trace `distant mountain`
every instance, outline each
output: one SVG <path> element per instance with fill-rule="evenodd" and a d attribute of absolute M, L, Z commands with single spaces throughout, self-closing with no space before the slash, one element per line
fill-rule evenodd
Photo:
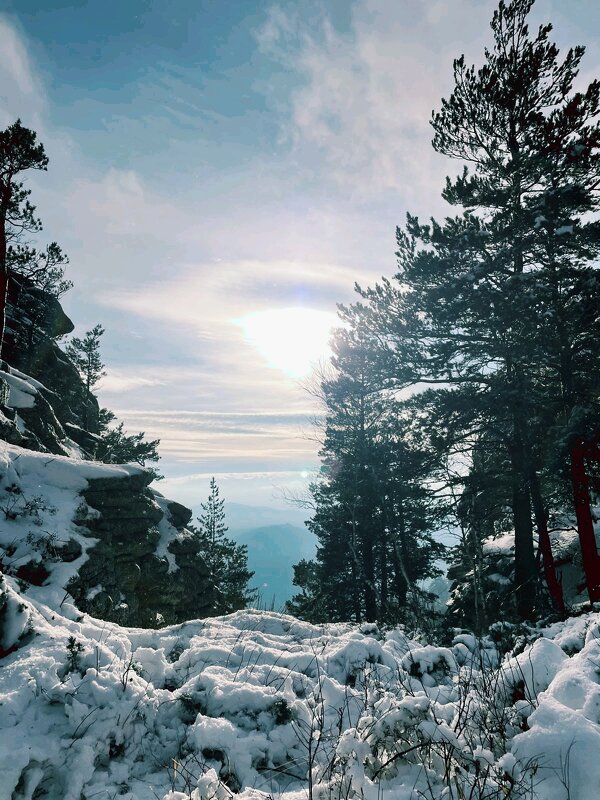
<path fill-rule="evenodd" d="M 247 505 L 226 501 L 225 506 L 226 523 L 228 527 L 228 536 L 238 543 L 248 545 L 248 567 L 256 573 L 250 585 L 259 589 L 261 606 L 281 610 L 286 600 L 290 599 L 297 591 L 292 582 L 294 565 L 304 558 L 313 558 L 316 550 L 316 538 L 303 524 L 310 516 L 310 512 L 293 506 L 286 508 Z M 194 520 L 203 512 L 197 506 L 193 511 Z"/>
<path fill-rule="evenodd" d="M 304 527 L 304 523 L 310 516 L 310 512 L 291 505 L 287 508 L 277 508 L 249 505 L 226 501 L 225 507 L 226 521 L 232 536 L 238 531 L 267 526 L 289 524 L 299 527 Z"/>
<path fill-rule="evenodd" d="M 310 559 L 314 556 L 316 548 L 316 538 L 304 527 L 285 523 L 255 527 L 245 530 L 230 529 L 229 534 L 237 542 L 248 546 L 248 567 L 256 573 L 250 585 L 259 589 L 261 605 L 279 611 L 286 601 L 298 591 L 293 585 L 293 565 L 304 558 Z"/>

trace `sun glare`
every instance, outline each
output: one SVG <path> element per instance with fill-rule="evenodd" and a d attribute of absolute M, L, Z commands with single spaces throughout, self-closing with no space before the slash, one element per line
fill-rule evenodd
<path fill-rule="evenodd" d="M 291 377 L 300 378 L 307 376 L 318 362 L 329 357 L 331 353 L 329 343 L 332 330 L 339 322 L 335 314 L 306 308 L 297 307 L 293 308 L 275 309 L 251 313 L 236 321 L 241 327 L 248 342 L 253 345 L 269 366 L 283 371 Z"/>

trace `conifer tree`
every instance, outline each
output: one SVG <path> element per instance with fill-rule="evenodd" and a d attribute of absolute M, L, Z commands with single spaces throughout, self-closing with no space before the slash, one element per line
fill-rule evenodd
<path fill-rule="evenodd" d="M 9 247 L 7 257 L 9 274 L 13 277 L 11 300 L 14 307 L 13 311 L 18 323 L 11 332 L 10 345 L 7 338 L 4 354 L 11 361 L 18 359 L 18 365 L 34 378 L 38 362 L 36 350 L 40 342 L 50 331 L 48 327 L 48 312 L 49 298 L 58 299 L 72 287 L 72 282 L 65 278 L 64 266 L 69 263 L 68 257 L 55 241 L 41 251 L 22 243 Z"/>
<path fill-rule="evenodd" d="M 491 21 L 494 42 L 481 69 L 466 66 L 464 56 L 454 62 L 455 89 L 432 119 L 435 150 L 469 165 L 455 180 L 448 179 L 442 196 L 463 213 L 425 226 L 409 214 L 406 229 L 398 231 L 399 263 L 396 285 L 389 281 L 361 293 L 365 301 L 346 312 L 351 325 L 370 332 L 372 346 L 379 354 L 380 370 L 390 385 L 447 384 L 460 389 L 469 407 L 482 409 L 488 430 L 496 430 L 510 466 L 511 501 L 515 542 L 515 581 L 518 612 L 523 619 L 531 616 L 535 606 L 537 566 L 533 534 L 533 516 L 543 542 L 548 490 L 544 485 L 550 457 L 549 427 L 558 430 L 555 440 L 567 441 L 577 427 L 592 426 L 598 410 L 598 359 L 600 339 L 599 276 L 593 264 L 600 248 L 600 225 L 597 219 L 600 172 L 599 82 L 594 80 L 582 93 L 572 90 L 584 49 L 576 46 L 561 59 L 557 47 L 549 41 L 550 24 L 531 34 L 526 21 L 534 0 L 501 1 Z M 548 546 L 543 557 L 551 583 L 553 565 Z"/>
<path fill-rule="evenodd" d="M 431 457 L 412 442 L 402 406 L 383 394 L 374 376 L 374 366 L 361 340 L 360 331 L 354 331 L 354 341 L 338 341 L 335 362 L 338 374 L 322 381 L 321 390 L 326 412 L 325 434 L 321 454 L 324 466 L 321 479 L 312 486 L 315 514 L 306 524 L 316 535 L 318 542 L 316 558 L 311 562 L 302 562 L 295 567 L 294 582 L 301 590 L 287 606 L 290 611 L 315 622 L 344 619 L 397 622 L 406 616 L 408 606 L 419 594 L 418 581 L 436 574 L 435 560 L 441 556 L 442 547 L 431 538 L 437 506 L 425 483 L 434 469 Z"/>
<path fill-rule="evenodd" d="M 219 592 L 214 609 L 216 613 L 224 612 L 228 613 L 245 607 L 254 597 L 254 592 L 248 589 L 248 583 L 254 573 L 247 569 L 247 546 L 238 545 L 226 536 L 228 529 L 225 523 L 225 501 L 220 496 L 218 485 L 214 477 L 210 481 L 208 498 L 206 502 L 201 504 L 203 514 L 197 519 L 198 525 L 191 528 L 200 546 L 199 554 L 207 566 L 210 580 Z"/>
<path fill-rule="evenodd" d="M 145 440 L 145 431 L 133 434 L 127 434 L 124 428 L 124 423 L 120 422 L 111 427 L 109 423 L 115 420 L 115 415 L 106 409 L 100 409 L 100 440 L 94 458 L 104 463 L 120 464 L 125 463 L 137 463 L 145 467 L 148 462 L 157 462 L 160 458 L 157 450 L 160 440 Z M 157 471 L 151 468 L 155 480 L 161 477 Z"/>
<path fill-rule="evenodd" d="M 18 178 L 21 173 L 30 170 L 47 170 L 48 160 L 43 145 L 37 141 L 36 133 L 25 127 L 18 120 L 0 133 L 0 356 L 4 340 L 11 243 L 16 242 L 27 232 L 38 232 L 41 228 L 41 223 L 35 215 L 35 207 L 29 201 L 30 192 Z"/>
<path fill-rule="evenodd" d="M 86 333 L 83 338 L 73 337 L 66 346 L 66 351 L 78 370 L 88 392 L 92 391 L 102 377 L 106 375 L 105 366 L 101 359 L 100 350 L 100 340 L 105 331 L 102 325 L 98 324 Z"/>
<path fill-rule="evenodd" d="M 83 402 L 83 420 L 84 428 L 88 429 L 90 422 L 89 413 L 90 409 L 88 397 L 101 378 L 106 375 L 100 353 L 100 340 L 105 331 L 102 325 L 98 324 L 86 333 L 83 338 L 73 337 L 66 346 L 66 352 L 76 367 L 85 385 L 87 395 Z"/>

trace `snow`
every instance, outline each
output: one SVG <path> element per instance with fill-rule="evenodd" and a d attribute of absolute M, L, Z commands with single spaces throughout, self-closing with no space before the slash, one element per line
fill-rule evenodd
<path fill-rule="evenodd" d="M 178 570 L 179 568 L 176 562 L 175 555 L 168 550 L 168 543 L 178 537 L 179 533 L 169 521 L 169 516 L 168 507 L 169 501 L 158 492 L 154 491 L 154 500 L 163 512 L 163 517 L 160 521 L 158 526 L 160 535 L 160 538 L 155 550 L 156 554 L 159 558 L 165 558 L 168 563 L 168 573 L 172 573 Z"/>
<path fill-rule="evenodd" d="M 97 543 L 87 529 L 80 528 L 74 521 L 81 512 L 89 513 L 80 494 L 88 485 L 89 478 L 126 477 L 143 471 L 139 467 L 128 465 L 106 465 L 31 451 L 0 441 L 0 563 L 5 571 L 14 574 L 21 567 L 43 563 L 50 573 L 49 579 L 41 586 L 29 586 L 27 595 L 55 608 L 65 601 L 65 587 L 87 558 L 87 551 Z M 52 551 L 65 545 L 71 538 L 81 546 L 82 555 L 68 564 L 52 557 Z"/>
<path fill-rule="evenodd" d="M 486 554 L 490 554 L 505 555 L 509 554 L 514 547 L 514 533 L 509 533 L 493 539 L 488 539 L 483 542 L 483 552 Z"/>
<path fill-rule="evenodd" d="M 221 797 L 248 800 L 269 795 L 291 800 L 306 797 L 308 773 L 326 796 L 343 788 L 349 798 L 411 800 L 430 785 L 433 798 L 444 798 L 443 770 L 435 753 L 452 753 L 465 767 L 461 778 L 468 789 L 476 774 L 488 773 L 495 786 L 530 775 L 543 799 L 567 800 L 563 777 L 569 772 L 571 800 L 589 799 L 589 787 L 600 783 L 600 613 L 550 627 L 524 651 L 503 661 L 487 696 L 476 693 L 480 680 L 476 665 L 493 645 L 465 633 L 456 635 L 452 649 L 425 644 L 400 629 L 384 631 L 372 626 L 363 631 L 350 624 L 314 626 L 285 615 L 249 610 L 224 617 L 192 621 L 160 630 L 127 629 L 20 595 L 15 581 L 5 578 L 5 651 L 16 645 L 0 662 L 0 798 L 28 797 L 47 789 L 50 798 L 122 797 L 133 800 Z M 489 712 L 492 702 L 507 719 L 504 743 L 474 721 Z M 82 645 L 76 667 L 68 669 L 69 636 Z M 573 628 L 577 628 L 581 651 L 569 656 Z M 455 659 L 456 651 L 473 656 L 470 661 Z M 469 715 L 460 711 L 469 701 Z"/>
<path fill-rule="evenodd" d="M 539 705 L 528 718 L 529 730 L 515 738 L 512 750 L 514 756 L 522 761 L 528 758 L 537 757 L 544 775 L 543 796 L 546 800 L 564 800 L 568 797 L 581 799 L 591 797 L 590 788 L 600 785 L 600 640 L 597 629 L 590 633 L 582 651 L 564 661 L 539 699 Z M 596 614 L 595 625 L 599 621 Z M 570 793 L 565 788 L 568 783 Z"/>
<path fill-rule="evenodd" d="M 4 380 L 9 389 L 8 399 L 6 405 L 12 408 L 32 408 L 35 404 L 35 397 L 38 393 L 38 389 L 30 379 L 26 379 L 26 376 L 21 377 L 22 373 L 14 374 L 18 371 L 12 370 L 8 372 L 0 369 L 0 379 Z"/>
<path fill-rule="evenodd" d="M 342 796 L 350 800 L 449 800 L 462 796 L 498 798 L 509 796 L 555 800 L 589 800 L 591 787 L 600 785 L 600 613 L 594 611 L 542 629 L 528 629 L 528 644 L 502 658 L 491 640 L 456 630 L 449 648 L 430 643 L 403 628 L 385 629 L 373 623 L 313 625 L 285 615 L 248 609 L 225 617 L 196 620 L 158 630 L 126 628 L 82 614 L 65 596 L 63 587 L 95 542 L 75 524 L 83 490 L 90 478 L 135 475 L 137 467 L 101 465 L 38 453 L 0 442 L 0 544 L 12 564 L 38 558 L 48 535 L 62 541 L 74 538 L 82 545 L 82 555 L 71 564 L 52 563 L 46 584 L 22 590 L 16 577 L 0 576 L 0 800 L 123 798 L 127 800 L 267 800 L 305 800 L 310 787 L 315 800 Z M 176 530 L 167 522 L 161 532 L 161 544 L 168 559 L 168 539 Z M 511 537 L 485 544 L 509 552 Z M 443 773 L 452 772 L 452 794 Z M 95 585 L 89 597 L 103 589 Z"/>

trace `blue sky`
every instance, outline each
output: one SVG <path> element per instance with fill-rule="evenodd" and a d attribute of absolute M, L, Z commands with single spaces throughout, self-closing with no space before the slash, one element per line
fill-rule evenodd
<path fill-rule="evenodd" d="M 48 240 L 57 239 L 70 256 L 74 290 L 65 297 L 65 307 L 81 332 L 99 321 L 107 328 L 103 351 L 109 373 L 99 392 L 101 401 L 118 413 L 132 431 L 141 429 L 162 440 L 164 492 L 193 505 L 205 496 L 209 474 L 218 474 L 224 496 L 239 502 L 278 504 L 278 486 L 302 487 L 319 460 L 309 419 L 318 409 L 298 384 L 298 358 L 323 350 L 337 302 L 351 300 L 354 281 L 366 283 L 394 270 L 394 229 L 408 210 L 424 215 L 444 213 L 439 192 L 445 174 L 457 168 L 432 152 L 428 124 L 430 111 L 451 88 L 451 59 L 464 51 L 470 60 L 479 61 L 495 2 L 483 0 L 369 0 L 273 3 L 269 1 L 151 0 L 0 0 L 0 124 L 18 117 L 38 131 L 51 159 L 49 171 L 30 180 Z M 585 78 L 600 74 L 600 11 L 595 1 L 537 0 L 533 22 L 551 18 L 559 45 L 586 43 Z"/>

